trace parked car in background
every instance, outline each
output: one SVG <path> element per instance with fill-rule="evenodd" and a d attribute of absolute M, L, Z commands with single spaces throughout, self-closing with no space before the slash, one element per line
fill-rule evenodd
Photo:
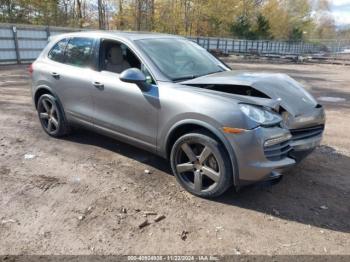
<path fill-rule="evenodd" d="M 255 182 L 279 177 L 282 171 L 300 161 L 320 143 L 325 125 L 324 109 L 300 84 L 287 75 L 233 70 L 198 45 L 182 37 L 160 34 L 109 32 L 80 32 L 61 35 L 52 39 L 38 58 L 31 66 L 33 100 L 42 126 L 46 133 L 54 137 L 67 135 L 72 125 L 81 125 L 144 149 L 170 160 L 172 170 L 178 182 L 188 191 L 198 196 L 205 197 L 219 196 L 232 186 L 236 188 Z"/>

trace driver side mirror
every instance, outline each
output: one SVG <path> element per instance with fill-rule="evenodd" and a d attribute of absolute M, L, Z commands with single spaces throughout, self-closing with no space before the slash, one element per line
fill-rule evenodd
<path fill-rule="evenodd" d="M 150 88 L 150 84 L 148 84 L 146 80 L 147 80 L 146 77 L 142 71 L 137 68 L 131 68 L 124 70 L 120 75 L 120 77 L 119 77 L 121 81 L 129 83 L 133 83 L 139 86 L 139 88 L 143 91 L 148 91 Z"/>

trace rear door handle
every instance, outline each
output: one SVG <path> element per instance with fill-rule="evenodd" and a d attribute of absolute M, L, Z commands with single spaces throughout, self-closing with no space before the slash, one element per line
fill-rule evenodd
<path fill-rule="evenodd" d="M 98 82 L 93 82 L 93 85 L 97 88 L 101 90 L 105 87 L 104 86 L 102 83 Z"/>
<path fill-rule="evenodd" d="M 58 79 L 60 76 L 58 73 L 54 72 L 51 73 L 51 74 L 53 78 Z"/>

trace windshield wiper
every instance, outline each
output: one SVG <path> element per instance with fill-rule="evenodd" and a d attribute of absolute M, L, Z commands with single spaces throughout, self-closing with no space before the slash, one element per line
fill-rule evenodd
<path fill-rule="evenodd" d="M 180 81 L 193 79 L 198 77 L 201 75 L 189 75 L 180 77 L 176 78 L 171 79 L 174 81 Z"/>
<path fill-rule="evenodd" d="M 221 70 L 219 71 L 215 71 L 203 74 L 193 75 L 189 75 L 176 78 L 171 79 L 174 81 L 181 81 L 188 80 L 204 76 L 217 73 L 222 72 L 225 70 Z"/>
<path fill-rule="evenodd" d="M 202 76 L 209 75 L 222 72 L 226 70 L 221 70 L 219 71 L 215 71 L 211 72 L 201 75 Z"/>

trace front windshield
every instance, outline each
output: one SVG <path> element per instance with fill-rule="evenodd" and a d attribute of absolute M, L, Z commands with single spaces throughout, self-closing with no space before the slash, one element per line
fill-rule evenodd
<path fill-rule="evenodd" d="M 161 38 L 157 39 L 144 39 L 136 41 L 144 52 L 148 55 L 160 70 L 164 74 L 173 81 L 185 80 L 226 70 L 226 68 L 223 64 L 204 49 L 198 45 L 188 40 L 172 38 Z"/>

